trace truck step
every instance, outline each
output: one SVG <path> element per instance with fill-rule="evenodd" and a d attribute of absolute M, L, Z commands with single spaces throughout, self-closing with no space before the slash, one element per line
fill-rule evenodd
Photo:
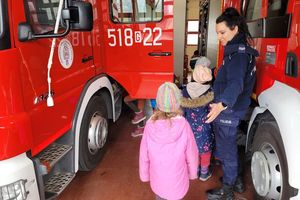
<path fill-rule="evenodd" d="M 45 185 L 45 193 L 46 199 L 51 199 L 51 197 L 55 197 L 61 193 L 65 188 L 72 180 L 75 176 L 75 173 L 57 173 L 50 178 Z"/>
<path fill-rule="evenodd" d="M 55 143 L 51 145 L 37 157 L 39 158 L 41 163 L 45 166 L 48 172 L 50 172 L 53 166 L 65 155 L 72 149 L 72 146 L 63 144 Z"/>

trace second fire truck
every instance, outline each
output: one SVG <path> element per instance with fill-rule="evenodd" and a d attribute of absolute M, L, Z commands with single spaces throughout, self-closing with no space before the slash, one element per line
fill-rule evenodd
<path fill-rule="evenodd" d="M 220 12 L 227 7 L 236 7 L 246 19 L 250 32 L 254 39 L 253 46 L 259 51 L 260 55 L 256 61 L 257 80 L 253 97 L 257 103 L 252 112 L 249 122 L 246 144 L 246 155 L 249 155 L 251 160 L 251 172 L 253 185 L 255 189 L 255 199 L 274 199 L 279 200 L 296 199 L 300 199 L 300 169 L 299 171 L 300 161 L 299 157 L 300 147 L 299 143 L 300 137 L 300 82 L 299 73 L 300 67 L 299 63 L 300 59 L 300 0 L 227 0 L 219 1 L 206 1 L 209 5 L 208 28 L 204 33 L 209 33 L 215 29 L 215 16 L 216 10 Z M 215 46 L 210 46 L 210 34 L 206 38 L 208 43 L 203 51 L 209 56 L 213 56 L 218 57 L 219 67 L 222 61 L 222 46 L 219 47 L 219 55 L 214 55 L 210 54 Z"/>

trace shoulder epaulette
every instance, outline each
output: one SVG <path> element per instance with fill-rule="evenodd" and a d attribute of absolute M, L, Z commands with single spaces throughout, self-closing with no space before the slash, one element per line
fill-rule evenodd
<path fill-rule="evenodd" d="M 233 45 L 229 45 L 225 47 L 224 52 L 224 56 L 227 56 L 232 55 L 236 53 L 246 53 L 252 55 L 256 57 L 259 55 L 257 50 L 256 50 L 249 46 L 242 44 L 235 44 Z"/>

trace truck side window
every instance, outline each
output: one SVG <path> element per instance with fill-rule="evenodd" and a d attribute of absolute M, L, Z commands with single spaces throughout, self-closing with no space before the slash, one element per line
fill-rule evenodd
<path fill-rule="evenodd" d="M 111 14 L 112 20 L 116 23 L 126 23 L 143 22 L 160 21 L 162 18 L 162 14 L 163 14 L 162 10 L 163 4 L 162 5 L 163 0 L 112 0 L 111 3 Z"/>
<path fill-rule="evenodd" d="M 59 0 L 38 0 L 40 1 L 32 0 L 25 0 L 25 8 L 26 12 L 27 20 L 31 25 L 35 34 L 42 34 L 50 32 L 54 30 L 54 27 L 58 8 L 59 2 Z"/>
<path fill-rule="evenodd" d="M 3 50 L 11 48 L 10 30 L 8 11 L 8 4 L 7 0 L 0 0 L 0 50 Z"/>
<path fill-rule="evenodd" d="M 261 12 L 262 4 L 262 0 L 249 0 L 246 12 L 246 15 L 245 16 L 247 21 L 249 21 L 261 18 Z"/>
<path fill-rule="evenodd" d="M 111 19 L 115 22 L 120 23 L 129 23 L 133 22 L 133 5 L 131 0 L 113 0 L 111 5 L 112 7 L 112 11 L 113 19 Z"/>
<path fill-rule="evenodd" d="M 284 16 L 286 11 L 287 7 L 288 0 L 269 0 L 268 3 L 268 17 L 271 17 Z"/>

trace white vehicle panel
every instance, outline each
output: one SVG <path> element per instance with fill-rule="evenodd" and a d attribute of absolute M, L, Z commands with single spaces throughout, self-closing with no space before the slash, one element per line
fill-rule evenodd
<path fill-rule="evenodd" d="M 27 180 L 26 184 L 25 185 L 26 191 L 29 191 L 27 198 L 27 199 L 34 200 L 40 200 L 39 196 L 37 183 L 35 173 L 33 162 L 26 156 L 26 153 L 24 153 L 9 159 L 0 161 L 0 186 L 4 186 L 15 182 L 19 180 Z"/>
<path fill-rule="evenodd" d="M 293 88 L 287 85 L 277 81 L 276 80 L 272 87 L 266 90 L 258 96 L 258 101 L 260 106 L 269 110 L 275 118 L 280 130 L 281 135 L 285 149 L 286 156 L 288 165 L 289 175 L 289 182 L 292 187 L 300 189 L 300 156 L 299 158 L 300 147 L 299 143 L 300 139 L 300 93 Z"/>
<path fill-rule="evenodd" d="M 298 193 L 298 195 L 291 198 L 289 199 L 292 200 L 300 200 L 300 193 Z"/>

